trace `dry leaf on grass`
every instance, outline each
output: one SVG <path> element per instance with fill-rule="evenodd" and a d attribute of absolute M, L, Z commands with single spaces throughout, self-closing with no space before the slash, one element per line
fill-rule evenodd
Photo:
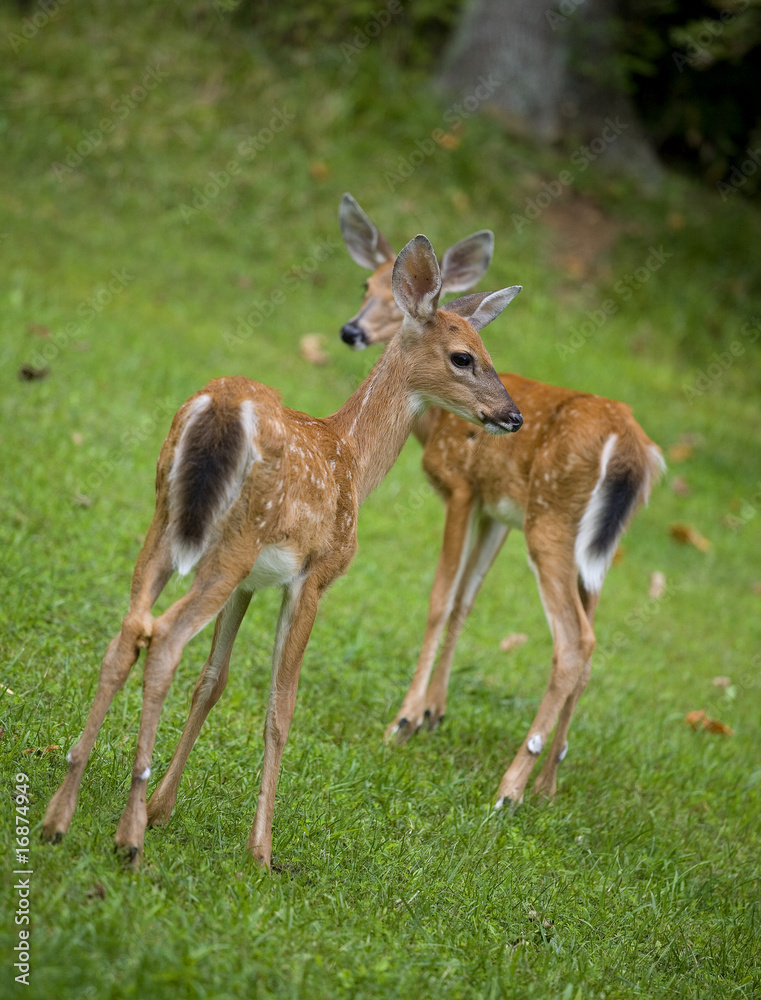
<path fill-rule="evenodd" d="M 49 367 L 35 367 L 29 364 L 23 364 L 18 370 L 18 379 L 21 381 L 32 381 L 44 379 L 51 373 Z"/>
<path fill-rule="evenodd" d="M 676 444 L 668 450 L 668 457 L 670 462 L 677 463 L 683 462 L 691 458 L 694 453 L 694 447 L 689 444 Z"/>
<path fill-rule="evenodd" d="M 665 574 L 659 571 L 654 571 L 651 575 L 648 593 L 648 597 L 658 600 L 662 598 L 666 592 L 666 581 Z"/>
<path fill-rule="evenodd" d="M 500 649 L 504 652 L 508 652 L 524 644 L 528 639 L 528 635 L 523 633 L 512 633 L 500 641 Z"/>
<path fill-rule="evenodd" d="M 330 356 L 322 349 L 325 342 L 324 336 L 320 334 L 307 334 L 301 338 L 300 345 L 300 353 L 308 362 L 314 365 L 324 365 L 330 363 Z"/>
<path fill-rule="evenodd" d="M 685 477 L 681 476 L 675 476 L 671 483 L 672 492 L 676 495 L 682 497 L 687 497 L 692 493 L 691 488 Z"/>
<path fill-rule="evenodd" d="M 713 678 L 712 682 L 714 686 L 726 689 L 730 687 L 732 682 L 730 677 L 726 676 L 718 676 Z"/>
<path fill-rule="evenodd" d="M 51 335 L 50 328 L 44 325 L 33 323 L 28 323 L 27 328 L 28 335 L 45 339 L 49 339 Z"/>
<path fill-rule="evenodd" d="M 703 552 L 709 551 L 712 544 L 693 527 L 685 523 L 675 523 L 669 526 L 669 532 L 672 538 L 683 544 L 689 544 Z"/>
<path fill-rule="evenodd" d="M 29 747 L 23 751 L 23 755 L 28 755 L 33 754 L 37 756 L 42 756 L 47 755 L 50 751 L 60 749 L 59 745 L 49 745 L 45 748 Z"/>
<path fill-rule="evenodd" d="M 727 725 L 717 720 L 710 718 L 704 710 L 695 710 L 688 713 L 685 717 L 685 722 L 696 730 L 702 728 L 711 733 L 725 735 L 734 735 L 734 730 Z"/>

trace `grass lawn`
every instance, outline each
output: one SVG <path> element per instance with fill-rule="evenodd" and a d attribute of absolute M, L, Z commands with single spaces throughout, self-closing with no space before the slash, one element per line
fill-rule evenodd
<path fill-rule="evenodd" d="M 627 1000 L 631 998 L 757 998 L 761 993 L 761 407 L 761 212 L 738 195 L 726 199 L 673 175 L 650 196 L 588 164 L 545 209 L 542 194 L 574 160 L 514 140 L 487 116 L 470 118 L 445 146 L 414 156 L 444 119 L 422 76 L 384 60 L 382 39 L 351 60 L 337 49 L 274 51 L 228 24 L 217 5 L 132 5 L 129 13 L 96 2 L 59 7 L 25 35 L 23 18 L 10 3 L 0 8 L 0 251 L 1 509 L 0 698 L 3 851 L 0 997 L 509 998 L 513 1000 Z M 131 572 L 153 509 L 154 463 L 176 407 L 214 375 L 243 373 L 280 389 L 286 404 L 320 415 L 336 410 L 368 370 L 377 352 L 351 353 L 338 341 L 338 328 L 358 309 L 364 277 L 339 241 L 336 207 L 349 189 L 397 247 L 422 230 L 439 250 L 480 227 L 495 229 L 496 257 L 483 288 L 522 283 L 525 291 L 483 335 L 497 368 L 626 400 L 669 460 L 669 473 L 626 537 L 600 600 L 592 680 L 577 713 L 555 801 L 528 800 L 511 816 L 490 810 L 499 779 L 524 736 L 547 682 L 552 646 L 520 534 L 511 537 L 485 584 L 459 645 L 445 726 L 395 751 L 381 741 L 416 664 L 443 523 L 441 505 L 424 482 L 414 440 L 361 513 L 358 558 L 323 602 L 307 653 L 278 791 L 272 875 L 255 869 L 244 850 L 257 796 L 277 592 L 257 594 L 239 635 L 228 688 L 192 752 L 171 824 L 148 833 L 141 872 L 122 871 L 110 848 L 129 785 L 141 698 L 139 665 L 113 704 L 88 767 L 70 834 L 57 849 L 39 843 L 39 825 L 94 696 L 100 660 L 126 609 Z M 163 713 L 153 764 L 152 788 L 172 755 L 210 639 L 209 628 L 188 645 Z M 19 929 L 14 793 L 18 773 L 29 778 L 30 986 L 14 982 Z M 306 333 L 323 333 L 330 364 L 315 368 L 298 353 Z M 684 715 L 699 708 L 733 729 L 733 736 L 690 729 Z M 688 524 L 711 543 L 707 551 L 672 538 L 671 525 Z M 524 646 L 503 654 L 499 640 L 514 630 L 530 635 Z M 656 569 L 668 582 L 660 601 L 647 596 Z M 48 370 L 45 378 L 19 379 L 21 366 Z M 172 580 L 159 607 L 183 593 Z"/>

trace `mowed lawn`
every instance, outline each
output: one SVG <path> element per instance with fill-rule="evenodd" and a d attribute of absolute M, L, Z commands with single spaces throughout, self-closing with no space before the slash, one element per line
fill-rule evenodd
<path fill-rule="evenodd" d="M 488 115 L 465 120 L 452 143 L 425 143 L 444 119 L 423 75 L 385 60 L 382 40 L 350 60 L 337 49 L 273 51 L 227 22 L 221 7 L 200 5 L 186 15 L 139 3 L 126 15 L 99 3 L 64 6 L 26 37 L 15 6 L 0 10 L 3 155 L 0 159 L 0 443 L 2 447 L 0 600 L 3 893 L 0 995 L 48 998 L 491 998 L 569 1000 L 690 997 L 753 1000 L 761 994 L 760 817 L 761 759 L 761 305 L 758 207 L 671 175 L 649 195 L 566 152 L 549 153 L 511 138 Z M 256 802 L 278 592 L 257 594 L 239 634 L 227 691 L 210 716 L 190 759 L 171 823 L 149 832 L 139 874 L 121 869 L 111 843 L 129 786 L 141 701 L 140 664 L 115 700 L 88 766 L 70 833 L 58 848 L 40 843 L 40 822 L 94 697 L 100 660 L 126 609 L 131 573 L 153 510 L 155 461 L 176 408 L 211 377 L 241 373 L 279 388 L 286 404 L 321 416 L 338 408 L 368 371 L 378 352 L 350 353 L 337 330 L 358 308 L 365 278 L 340 241 L 336 208 L 348 189 L 398 248 L 421 231 L 438 250 L 485 226 L 496 232 L 496 258 L 481 288 L 521 283 L 525 290 L 483 335 L 497 368 L 625 400 L 667 457 L 669 471 L 625 538 L 600 599 L 592 680 L 576 714 L 554 801 L 527 800 L 514 814 L 491 810 L 500 777 L 526 733 L 547 682 L 553 648 L 520 533 L 514 532 L 486 581 L 458 647 L 445 724 L 396 750 L 382 743 L 416 664 L 443 527 L 443 508 L 423 478 L 415 440 L 360 513 L 359 556 L 323 602 L 307 653 L 275 805 L 273 873 L 257 870 L 244 850 Z M 208 628 L 187 646 L 165 707 L 154 754 L 152 789 L 172 755 L 211 636 Z M 299 352 L 305 334 L 323 334 L 328 363 L 316 367 Z M 28 986 L 15 981 L 20 942 L 29 952 Z M 525 644 L 503 653 L 499 642 L 514 631 L 528 634 Z M 684 718 L 696 710 L 721 726 L 691 728 Z M 163 609 L 185 589 L 173 579 L 158 604 Z M 655 571 L 666 577 L 661 597 L 648 593 Z M 574 176 L 556 198 L 561 170 Z"/>

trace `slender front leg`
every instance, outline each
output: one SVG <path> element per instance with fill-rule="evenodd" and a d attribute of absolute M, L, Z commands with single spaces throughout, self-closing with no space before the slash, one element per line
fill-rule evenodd
<path fill-rule="evenodd" d="M 209 712 L 219 699 L 226 686 L 231 652 L 240 626 L 251 600 L 252 592 L 243 590 L 239 587 L 234 592 L 217 618 L 210 652 L 194 690 L 190 713 L 181 737 L 168 768 L 147 804 L 148 825 L 163 825 L 168 821 L 174 807 L 181 778 L 190 753 Z"/>
<path fill-rule="evenodd" d="M 457 591 L 467 560 L 475 512 L 475 500 L 471 490 L 459 487 L 450 497 L 447 504 L 443 544 L 431 594 L 425 636 L 418 663 L 409 689 L 395 718 L 385 731 L 386 741 L 396 736 L 396 742 L 402 744 L 421 728 L 425 720 L 426 692 L 442 632 L 451 613 Z"/>
<path fill-rule="evenodd" d="M 264 731 L 264 752 L 261 783 L 256 812 L 247 846 L 254 859 L 264 866 L 270 868 L 272 839 L 272 825 L 276 791 L 281 760 L 293 715 L 303 655 L 313 626 L 320 598 L 320 591 L 312 576 L 304 581 L 300 579 L 285 587 L 273 653 L 271 685 Z"/>
<path fill-rule="evenodd" d="M 485 577 L 491 567 L 509 532 L 509 527 L 489 517 L 483 517 L 479 527 L 479 532 L 459 587 L 438 662 L 434 671 L 426 696 L 425 716 L 429 729 L 433 728 L 445 717 L 448 685 L 457 642 Z"/>

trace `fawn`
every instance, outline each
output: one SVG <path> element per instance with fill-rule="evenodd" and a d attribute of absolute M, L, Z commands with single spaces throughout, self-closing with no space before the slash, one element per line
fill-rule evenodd
<path fill-rule="evenodd" d="M 446 310 L 437 308 L 442 284 L 438 261 L 426 236 L 412 239 L 398 256 L 389 279 L 403 319 L 399 334 L 349 400 L 333 415 L 319 419 L 284 407 L 275 390 L 241 376 L 215 379 L 180 406 L 158 459 L 156 510 L 135 568 L 128 611 L 102 662 L 97 692 L 80 739 L 68 753 L 68 773 L 49 803 L 43 822 L 43 837 L 58 842 L 71 824 L 81 778 L 107 710 L 143 648 L 147 649 L 138 740 L 128 801 L 117 828 L 115 845 L 136 868 L 140 862 L 147 823 L 166 823 L 173 809 L 182 771 L 205 718 L 225 688 L 233 642 L 255 589 L 282 586 L 283 596 L 273 653 L 271 684 L 265 724 L 261 789 L 247 849 L 261 865 L 270 866 L 274 803 L 280 763 L 293 714 L 302 659 L 323 592 L 349 565 L 357 549 L 356 530 L 358 506 L 379 484 L 396 459 L 414 423 L 431 403 L 448 408 L 492 434 L 510 433 L 521 427 L 521 416 L 498 377 L 477 332 L 500 313 L 516 292 L 511 288 L 450 303 Z M 195 687 L 188 721 L 166 773 L 146 804 L 146 792 L 160 712 L 185 644 L 216 616 L 211 650 Z M 184 574 L 197 570 L 187 594 L 154 619 L 150 610 L 174 571 Z"/>
<path fill-rule="evenodd" d="M 551 796 L 556 792 L 558 765 L 567 753 L 567 736 L 574 709 L 588 682 L 594 645 L 593 618 L 603 583 L 620 538 L 637 507 L 647 502 L 651 487 L 666 468 L 661 452 L 638 425 L 627 405 L 595 395 L 552 386 L 513 374 L 500 374 L 500 380 L 519 405 L 525 423 L 520 435 L 508 440 L 492 439 L 451 413 L 432 407 L 412 429 L 424 446 L 423 469 L 446 506 L 444 538 L 431 595 L 424 641 L 414 677 L 397 715 L 386 730 L 386 737 L 402 744 L 425 725 L 433 729 L 445 716 L 448 683 L 457 641 L 483 581 L 511 528 L 524 530 L 529 564 L 535 575 L 554 645 L 550 680 L 533 723 L 499 785 L 495 806 L 521 802 L 531 773 L 554 728 L 554 739 L 533 790 Z M 343 195 L 339 215 L 343 238 L 354 261 L 374 269 L 359 312 L 340 332 L 344 340 L 392 345 L 403 318 L 392 296 L 388 278 L 395 258 L 389 244 L 351 196 Z M 471 258 L 471 274 L 488 266 L 490 257 Z M 434 672 L 434 661 L 445 629 L 442 650 Z"/>

